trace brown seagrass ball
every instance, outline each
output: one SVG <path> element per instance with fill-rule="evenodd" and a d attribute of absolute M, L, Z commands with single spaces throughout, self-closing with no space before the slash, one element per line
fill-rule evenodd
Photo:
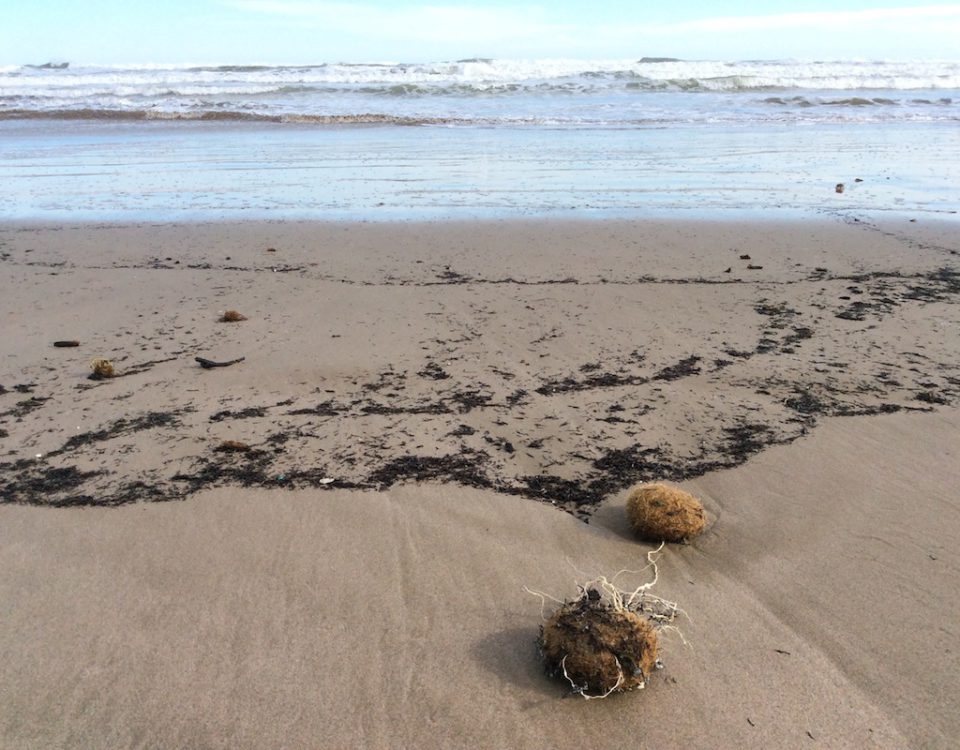
<path fill-rule="evenodd" d="M 688 492 L 659 483 L 641 485 L 633 489 L 627 498 L 626 509 L 628 520 L 635 533 L 643 539 L 653 541 L 680 542 L 699 535 L 705 527 L 705 516 L 703 507 L 699 500 Z"/>
<path fill-rule="evenodd" d="M 106 379 L 116 377 L 116 371 L 113 363 L 108 359 L 98 358 L 91 361 L 91 367 L 92 373 L 89 377 L 92 379 Z"/>
<path fill-rule="evenodd" d="M 590 597 L 588 591 L 579 600 L 566 602 L 544 623 L 540 644 L 547 674 L 569 682 L 574 690 L 588 697 L 600 697 L 612 692 L 622 692 L 644 687 L 646 680 L 656 667 L 658 652 L 657 632 L 647 619 L 627 609 L 617 610 Z"/>
<path fill-rule="evenodd" d="M 247 320 L 246 316 L 236 310 L 226 310 L 219 319 L 219 322 L 239 322 Z"/>

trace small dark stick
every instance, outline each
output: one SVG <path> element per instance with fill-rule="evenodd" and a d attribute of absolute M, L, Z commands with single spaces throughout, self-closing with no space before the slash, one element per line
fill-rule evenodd
<path fill-rule="evenodd" d="M 199 356 L 194 359 L 199 363 L 202 368 L 207 369 L 219 367 L 225 367 L 244 361 L 245 357 L 240 357 L 232 360 L 220 362 L 204 358 Z"/>
<path fill-rule="evenodd" d="M 59 348 L 76 347 L 80 346 L 80 342 L 75 340 L 62 340 L 58 341 L 55 341 L 53 345 Z"/>

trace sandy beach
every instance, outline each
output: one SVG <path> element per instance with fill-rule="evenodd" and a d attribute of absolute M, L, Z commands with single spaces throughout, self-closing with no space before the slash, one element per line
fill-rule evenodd
<path fill-rule="evenodd" d="M 949 748 L 960 734 L 958 496 L 960 440 L 960 254 L 955 221 L 864 216 L 797 220 L 529 220 L 384 223 L 22 224 L 0 226 L 0 744 L 6 747 L 318 747 L 804 747 Z M 589 576 L 643 569 L 650 546 L 632 539 L 622 513 L 627 488 L 653 479 L 675 482 L 703 498 L 711 523 L 690 545 L 670 546 L 659 558 L 657 592 L 682 606 L 681 635 L 664 633 L 663 669 L 641 693 L 585 702 L 543 675 L 535 650 L 542 605 L 524 586 L 564 598 Z M 111 359 L 119 377 L 88 380 L 93 358 Z M 206 370 L 194 358 L 242 362 Z M 243 313 L 240 323 L 218 322 L 226 309 Z"/>

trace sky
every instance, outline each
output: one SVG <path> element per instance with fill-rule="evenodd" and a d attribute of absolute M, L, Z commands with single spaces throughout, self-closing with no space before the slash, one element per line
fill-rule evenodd
<path fill-rule="evenodd" d="M 783 0 L 779 2 L 648 0 L 491 0 L 485 3 L 472 0 L 359 0 L 355 2 L 309 0 L 0 0 L 0 65 L 69 61 L 76 64 L 171 63 L 301 64 L 325 62 L 422 62 L 474 57 L 620 59 L 661 56 L 689 59 L 960 59 L 960 4 L 909 3 L 902 0 Z"/>

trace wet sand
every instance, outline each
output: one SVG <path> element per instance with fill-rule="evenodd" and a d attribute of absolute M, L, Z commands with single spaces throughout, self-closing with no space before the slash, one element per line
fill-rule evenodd
<path fill-rule="evenodd" d="M 9 227 L 0 230 L 3 338 L 0 344 L 0 588 L 8 605 L 0 629 L 4 670 L 0 733 L 13 748 L 86 745 L 231 747 L 310 746 L 616 746 L 642 733 L 649 745 L 946 747 L 957 732 L 957 634 L 956 479 L 960 279 L 955 224 L 864 219 L 814 222 L 503 222 L 420 224 L 253 224 Z M 522 585 L 571 596 L 579 570 L 606 574 L 642 565 L 647 547 L 628 539 L 620 511 L 625 488 L 650 479 L 677 480 L 703 497 L 713 520 L 704 538 L 662 556 L 660 591 L 691 613 L 682 627 L 692 647 L 668 640 L 664 669 L 645 692 L 605 701 L 562 700 L 563 687 L 541 677 L 534 650 L 540 605 Z M 121 377 L 87 380 L 93 357 L 111 358 Z M 195 356 L 244 362 L 208 371 Z M 242 323 L 217 322 L 227 308 L 245 313 Z M 53 348 L 57 339 L 77 339 L 78 348 Z M 217 451 L 229 439 L 250 450 Z"/>

